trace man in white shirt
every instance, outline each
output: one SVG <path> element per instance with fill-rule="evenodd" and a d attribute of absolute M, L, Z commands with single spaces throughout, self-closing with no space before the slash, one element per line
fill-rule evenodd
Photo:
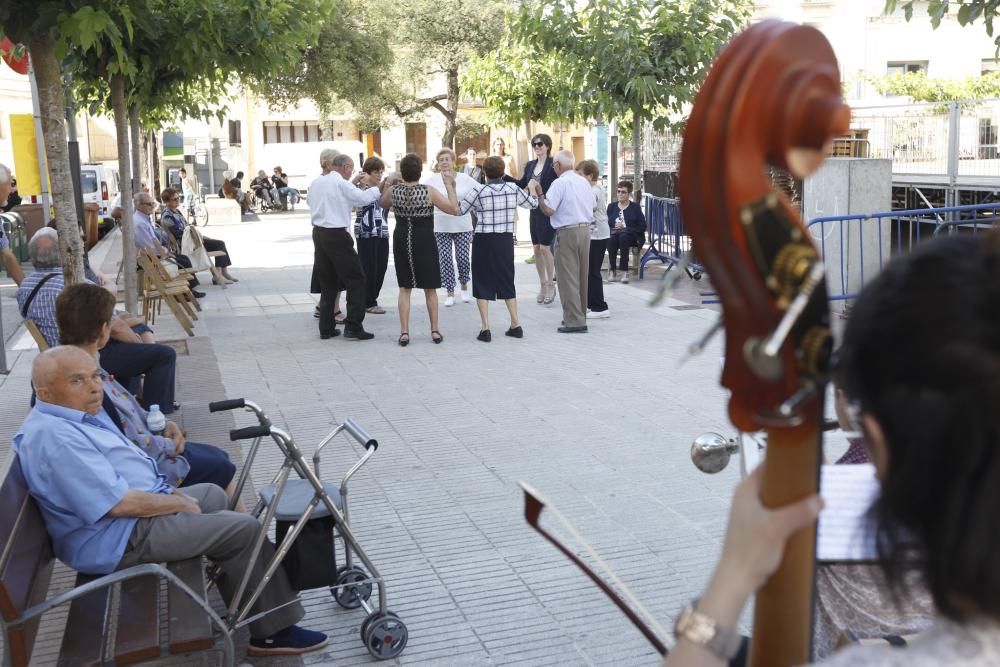
<path fill-rule="evenodd" d="M 370 187 L 366 190 L 359 189 L 349 181 L 355 165 L 351 158 L 332 149 L 324 149 L 320 156 L 320 163 L 325 173 L 315 179 L 309 187 L 309 203 L 313 228 L 314 260 L 322 291 L 319 327 L 321 340 L 339 335 L 332 306 L 341 284 L 347 292 L 347 315 L 345 319 L 344 336 L 349 339 L 370 340 L 375 335 L 364 330 L 363 325 L 366 309 L 366 290 L 365 275 L 348 229 L 352 222 L 352 209 L 378 201 L 381 195 L 380 188 Z"/>
<path fill-rule="evenodd" d="M 558 249 L 555 255 L 556 272 L 559 277 L 558 286 L 563 312 L 563 325 L 558 328 L 559 333 L 586 333 L 588 329 L 586 323 L 590 238 L 590 225 L 594 222 L 593 211 L 594 196 L 589 182 L 573 170 L 575 158 L 569 150 L 561 150 L 553 157 L 553 166 L 558 177 L 549 188 L 548 193 L 543 193 L 539 184 L 534 181 L 529 185 L 538 199 L 541 211 L 550 218 L 551 225 L 556 232 Z"/>

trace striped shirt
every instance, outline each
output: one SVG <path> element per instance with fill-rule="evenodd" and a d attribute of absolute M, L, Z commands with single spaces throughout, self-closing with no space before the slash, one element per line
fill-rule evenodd
<path fill-rule="evenodd" d="M 537 199 L 512 183 L 496 179 L 469 192 L 459 203 L 461 214 L 467 214 L 470 210 L 475 211 L 478 221 L 474 233 L 498 233 L 513 232 L 516 218 L 516 210 L 518 206 L 534 210 L 538 205 Z"/>

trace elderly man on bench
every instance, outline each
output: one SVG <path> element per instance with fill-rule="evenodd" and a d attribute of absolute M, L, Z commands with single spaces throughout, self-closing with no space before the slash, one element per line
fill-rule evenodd
<path fill-rule="evenodd" d="M 227 602 L 234 596 L 254 551 L 255 541 L 262 527 L 251 515 L 227 511 L 227 495 L 215 484 L 198 484 L 181 491 L 170 486 L 151 458 L 128 441 L 102 411 L 103 377 L 94 359 L 80 348 L 62 345 L 39 354 L 32 367 L 32 379 L 39 399 L 13 440 L 31 495 L 38 501 L 57 557 L 80 573 L 105 574 L 141 563 L 183 560 L 204 555 L 220 567 L 219 591 Z M 294 625 L 305 615 L 282 570 L 278 569 L 251 610 L 251 615 L 274 610 L 251 623 L 249 655 L 299 654 L 326 646 L 326 635 Z M 255 589 L 274 550 L 268 541 L 253 565 L 249 586 Z"/>

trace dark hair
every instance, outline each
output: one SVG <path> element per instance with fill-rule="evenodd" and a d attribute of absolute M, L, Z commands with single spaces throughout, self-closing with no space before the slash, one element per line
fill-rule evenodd
<path fill-rule="evenodd" d="M 236 176 L 237 179 L 243 179 L 244 177 L 244 172 L 242 171 L 237 171 Z"/>
<path fill-rule="evenodd" d="M 627 190 L 630 195 L 632 194 L 633 190 L 633 184 L 629 181 L 622 180 L 617 183 L 617 188 L 623 188 Z"/>
<path fill-rule="evenodd" d="M 78 283 L 65 288 L 61 291 L 56 300 L 56 316 L 60 343 L 64 345 L 80 345 L 92 343 L 99 338 L 103 325 L 111 320 L 115 305 L 115 297 L 107 290 L 91 283 Z"/>
<path fill-rule="evenodd" d="M 538 134 L 531 138 L 530 143 L 533 144 L 540 140 L 543 143 L 547 146 L 547 152 L 551 153 L 552 148 L 553 144 L 551 137 L 549 135 L 542 133 L 543 134 Z"/>
<path fill-rule="evenodd" d="M 379 171 L 384 171 L 385 167 L 385 164 L 383 160 L 377 156 L 371 156 L 365 160 L 362 166 L 362 172 L 369 174 Z"/>
<path fill-rule="evenodd" d="M 863 290 L 851 312 L 835 367 L 836 380 L 849 399 L 877 421 L 885 437 L 888 454 L 887 470 L 882 471 L 881 493 L 873 508 L 879 557 L 894 592 L 900 590 L 906 569 L 918 569 L 940 613 L 959 622 L 979 613 L 1000 620 L 1000 572 L 994 561 L 1000 550 L 1000 534 L 995 525 L 1000 504 L 1000 238 L 995 235 L 956 235 L 927 241 L 907 255 L 893 261 Z"/>
<path fill-rule="evenodd" d="M 166 202 L 174 196 L 179 195 L 178 191 L 172 187 L 168 187 L 163 190 L 160 194 L 160 198 L 162 202 Z"/>
<path fill-rule="evenodd" d="M 587 159 L 577 163 L 576 170 L 585 176 L 592 177 L 595 181 L 600 179 L 600 175 L 599 168 L 596 160 L 591 159 Z"/>
<path fill-rule="evenodd" d="M 423 170 L 423 163 L 420 157 L 414 153 L 407 153 L 401 160 L 399 170 L 404 181 L 412 183 L 419 180 Z"/>
<path fill-rule="evenodd" d="M 493 155 L 495 156 L 490 156 L 485 159 L 482 166 L 484 173 L 488 179 L 494 179 L 501 178 L 505 172 L 505 165 L 503 159 L 499 156 Z"/>

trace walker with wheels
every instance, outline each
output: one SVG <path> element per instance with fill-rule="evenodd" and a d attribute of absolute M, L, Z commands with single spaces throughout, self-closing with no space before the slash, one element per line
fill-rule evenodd
<path fill-rule="evenodd" d="M 401 655 L 408 641 L 408 631 L 403 621 L 387 607 L 387 597 L 383 578 L 355 537 L 348 524 L 348 482 L 378 449 L 378 443 L 350 418 L 337 425 L 318 445 L 313 455 L 311 469 L 289 434 L 273 426 L 265 413 L 253 402 L 240 398 L 214 402 L 209 405 L 210 412 L 239 409 L 254 413 L 260 424 L 230 431 L 230 440 L 252 440 L 233 495 L 233 505 L 239 499 L 263 438 L 269 436 L 284 456 L 284 461 L 271 482 L 260 489 L 258 502 L 252 513 L 266 527 L 276 520 L 276 549 L 257 588 L 250 592 L 243 604 L 239 604 L 246 594 L 251 571 L 266 538 L 267 529 L 260 532 L 253 557 L 227 611 L 229 628 L 234 631 L 273 609 L 249 618 L 250 610 L 279 566 L 284 566 L 294 588 L 301 590 L 328 588 L 338 604 L 347 609 L 363 608 L 367 615 L 361 626 L 361 639 L 370 654 L 381 661 Z M 320 457 L 321 451 L 343 431 L 366 450 L 344 476 L 339 487 L 320 478 Z M 344 563 L 338 567 L 335 546 L 338 539 L 344 544 Z M 298 570 L 300 564 L 307 570 L 327 570 L 330 574 L 326 577 L 314 571 L 304 574 Z M 375 585 L 378 589 L 378 604 L 369 603 Z M 300 553 L 314 547 L 316 553 Z M 298 478 L 289 478 L 294 470 Z"/>

